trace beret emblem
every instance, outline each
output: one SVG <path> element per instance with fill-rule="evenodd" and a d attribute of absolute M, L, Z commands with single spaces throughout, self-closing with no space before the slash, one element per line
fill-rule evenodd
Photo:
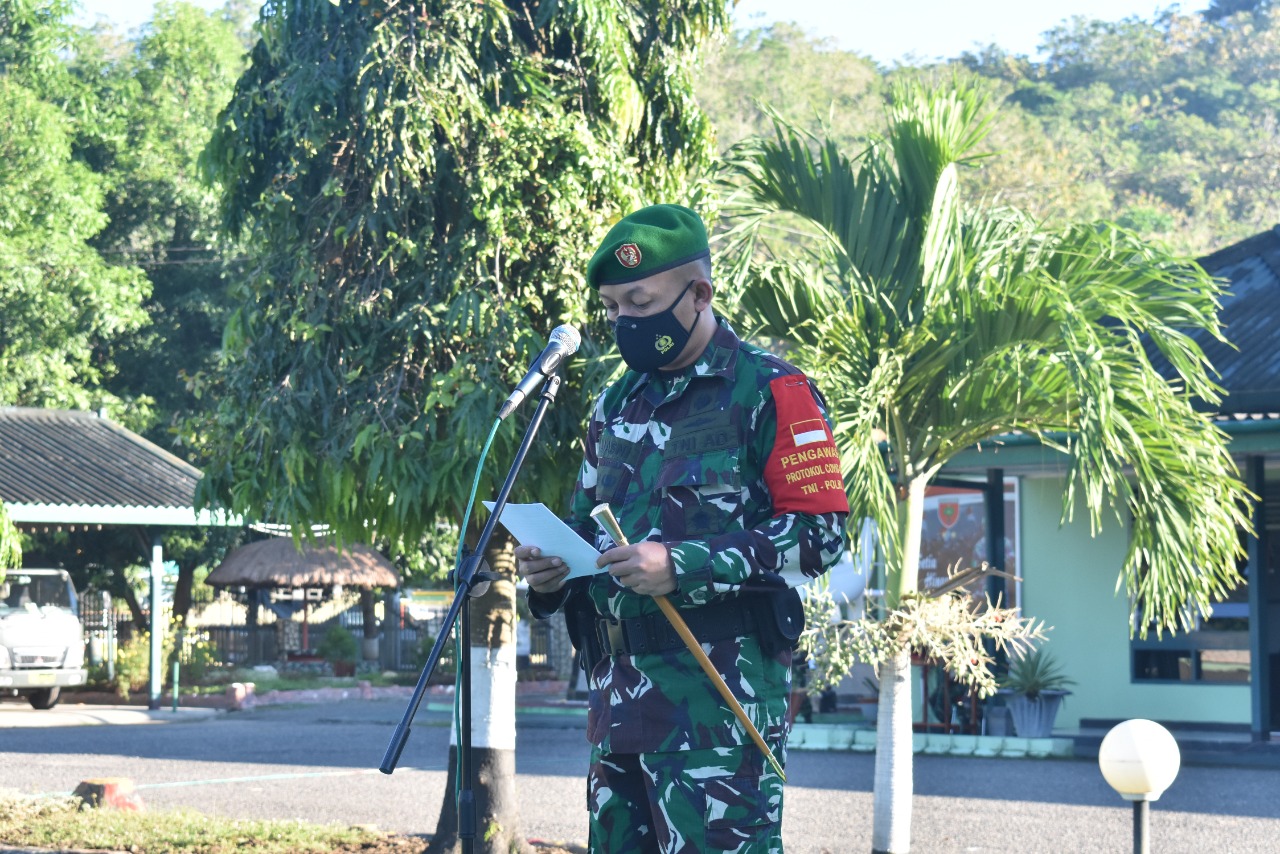
<path fill-rule="evenodd" d="M 642 260 L 642 254 L 640 249 L 636 243 L 626 243 L 615 250 L 614 254 L 621 265 L 626 268 L 632 269 L 638 266 Z"/>

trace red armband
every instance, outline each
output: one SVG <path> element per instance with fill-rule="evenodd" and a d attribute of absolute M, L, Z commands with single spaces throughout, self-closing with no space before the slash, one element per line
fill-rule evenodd
<path fill-rule="evenodd" d="M 789 513 L 823 514 L 836 512 L 849 513 L 849 507 L 842 477 L 839 457 L 830 428 L 816 402 L 806 376 L 797 374 L 771 380 L 770 387 L 776 406 L 776 439 L 764 470 L 764 477 L 772 498 L 774 516 Z"/>

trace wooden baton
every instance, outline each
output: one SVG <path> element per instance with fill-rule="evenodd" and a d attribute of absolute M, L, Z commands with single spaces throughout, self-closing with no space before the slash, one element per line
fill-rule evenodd
<path fill-rule="evenodd" d="M 736 717 L 785 784 L 786 778 L 783 769 L 757 729 L 710 660 L 676 608 L 665 595 L 654 595 L 654 599 Z M 618 545 L 630 545 L 607 503 L 601 503 L 594 508 L 590 514 Z"/>

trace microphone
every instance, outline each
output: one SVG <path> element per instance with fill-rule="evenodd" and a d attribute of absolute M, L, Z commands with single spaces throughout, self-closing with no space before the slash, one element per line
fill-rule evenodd
<path fill-rule="evenodd" d="M 534 361 L 526 374 L 502 406 L 498 414 L 498 420 L 505 419 L 525 398 L 538 384 L 553 374 L 563 362 L 577 350 L 581 342 L 580 334 L 573 326 L 565 324 L 557 327 L 550 333 L 548 345 Z"/>

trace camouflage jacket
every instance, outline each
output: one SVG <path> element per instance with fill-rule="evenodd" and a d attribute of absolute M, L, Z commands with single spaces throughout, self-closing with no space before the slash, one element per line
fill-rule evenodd
<path fill-rule="evenodd" d="M 599 502 L 609 503 L 629 541 L 658 540 L 669 546 L 679 588 L 668 597 L 679 609 L 694 609 L 780 583 L 777 573 L 787 568 L 815 578 L 841 557 L 848 506 L 832 436 L 820 396 L 797 368 L 743 341 L 721 320 L 710 344 L 696 364 L 673 374 L 626 374 L 597 398 L 568 523 L 602 551 L 615 545 L 589 514 Z M 690 652 L 683 648 L 653 653 L 605 657 L 590 675 L 589 740 L 607 751 L 630 753 L 704 748 L 749 743 L 749 738 Z M 702 644 L 709 657 L 759 730 L 776 745 L 783 737 L 790 678 L 791 650 L 765 657 L 755 636 Z M 597 616 L 619 619 L 655 614 L 665 620 L 652 597 L 631 592 L 606 573 L 569 582 L 557 596 L 530 595 L 530 603 L 538 616 L 588 601 Z"/>

